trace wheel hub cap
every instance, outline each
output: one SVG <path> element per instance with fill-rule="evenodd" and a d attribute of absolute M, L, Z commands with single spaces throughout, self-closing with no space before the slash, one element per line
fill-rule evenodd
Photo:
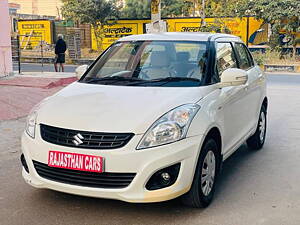
<path fill-rule="evenodd" d="M 212 189 L 214 183 L 215 175 L 215 171 L 216 165 L 215 156 L 213 152 L 209 150 L 204 160 L 202 167 L 201 181 L 201 185 L 202 191 L 205 196 L 208 196 L 210 193 Z"/>
<path fill-rule="evenodd" d="M 264 112 L 261 112 L 259 123 L 259 130 L 260 134 L 259 135 L 261 143 L 264 141 L 265 134 L 266 124 L 266 120 Z"/>

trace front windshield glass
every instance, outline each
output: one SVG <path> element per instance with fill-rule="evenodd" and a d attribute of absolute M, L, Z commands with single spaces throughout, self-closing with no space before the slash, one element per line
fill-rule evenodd
<path fill-rule="evenodd" d="M 136 41 L 134 42 L 119 42 L 111 46 L 100 58 L 81 81 L 81 82 L 98 84 L 113 85 L 140 86 L 199 86 L 205 72 L 207 55 L 207 42 L 169 41 Z"/>

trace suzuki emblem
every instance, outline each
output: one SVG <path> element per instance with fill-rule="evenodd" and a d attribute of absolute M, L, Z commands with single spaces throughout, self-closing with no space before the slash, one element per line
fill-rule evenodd
<path fill-rule="evenodd" d="M 72 142 L 77 146 L 83 143 L 83 141 L 81 141 L 85 138 L 79 133 L 77 134 L 74 136 L 73 135 L 74 140 Z"/>

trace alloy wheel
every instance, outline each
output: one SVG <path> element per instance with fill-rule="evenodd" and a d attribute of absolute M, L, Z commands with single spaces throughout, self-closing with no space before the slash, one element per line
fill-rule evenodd
<path fill-rule="evenodd" d="M 266 120 L 265 113 L 263 112 L 261 112 L 259 122 L 259 134 L 260 142 L 263 143 L 265 136 L 266 124 Z"/>
<path fill-rule="evenodd" d="M 203 162 L 202 168 L 201 179 L 201 188 L 204 195 L 207 196 L 209 195 L 213 187 L 214 182 L 215 178 L 216 162 L 215 156 L 213 152 L 212 150 L 208 151 Z"/>

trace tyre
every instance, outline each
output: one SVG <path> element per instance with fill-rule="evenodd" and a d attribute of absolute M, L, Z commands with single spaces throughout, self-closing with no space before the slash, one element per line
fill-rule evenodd
<path fill-rule="evenodd" d="M 267 121 L 267 114 L 265 106 L 262 106 L 261 109 L 257 127 L 256 130 L 256 132 L 246 141 L 249 148 L 254 150 L 258 150 L 262 148 L 265 142 L 266 133 Z"/>
<path fill-rule="evenodd" d="M 215 186 L 219 169 L 220 161 L 220 157 L 217 144 L 214 139 L 209 138 L 205 142 L 201 150 L 196 169 L 193 182 L 190 191 L 181 197 L 182 203 L 190 207 L 199 208 L 203 208 L 208 206 L 212 202 L 215 190 Z"/>

